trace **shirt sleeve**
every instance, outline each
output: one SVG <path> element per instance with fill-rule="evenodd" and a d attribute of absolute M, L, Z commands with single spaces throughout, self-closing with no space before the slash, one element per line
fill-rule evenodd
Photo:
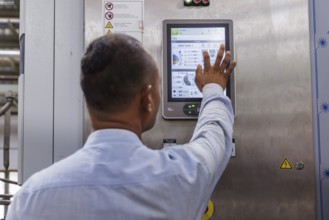
<path fill-rule="evenodd" d="M 197 124 L 189 144 L 194 154 L 198 156 L 203 164 L 206 166 L 209 172 L 210 186 L 214 187 L 221 175 L 222 175 L 231 155 L 232 149 L 232 139 L 234 116 L 230 99 L 225 95 L 222 87 L 214 83 L 206 85 L 203 89 L 203 100 L 201 104 L 200 112 Z"/>

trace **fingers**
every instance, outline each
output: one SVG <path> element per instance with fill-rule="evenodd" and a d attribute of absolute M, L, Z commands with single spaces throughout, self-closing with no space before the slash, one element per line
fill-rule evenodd
<path fill-rule="evenodd" d="M 228 78 L 233 71 L 237 64 L 236 60 L 235 60 L 233 61 L 232 61 L 230 65 L 226 70 L 225 76 Z"/>
<path fill-rule="evenodd" d="M 207 51 L 203 51 L 204 66 L 204 70 L 207 71 L 209 71 L 211 67 L 210 58 L 210 57 Z"/>
<path fill-rule="evenodd" d="M 198 88 L 201 92 L 204 86 L 209 83 L 216 83 L 223 87 L 224 88 L 226 87 L 227 81 L 230 76 L 238 63 L 235 60 L 231 62 L 230 63 L 231 58 L 231 54 L 230 51 L 225 52 L 225 48 L 224 44 L 221 44 L 218 52 L 216 58 L 214 65 L 211 65 L 209 53 L 205 51 L 203 53 L 204 64 L 204 68 L 202 71 L 202 66 L 199 64 L 197 67 L 195 77 L 195 82 Z"/>
<path fill-rule="evenodd" d="M 202 86 L 203 88 L 201 81 L 202 70 L 202 66 L 199 64 L 197 67 L 195 77 L 195 82 L 199 90 L 202 91 Z"/>
<path fill-rule="evenodd" d="M 217 54 L 216 60 L 214 66 L 214 70 L 217 71 L 218 71 L 220 65 L 224 54 L 225 48 L 224 44 L 221 44 L 219 50 Z"/>
<path fill-rule="evenodd" d="M 224 59 L 219 67 L 219 69 L 220 69 L 223 74 L 225 70 L 226 69 L 228 64 L 230 61 L 231 55 L 230 51 L 228 51 L 225 53 L 225 57 Z"/>

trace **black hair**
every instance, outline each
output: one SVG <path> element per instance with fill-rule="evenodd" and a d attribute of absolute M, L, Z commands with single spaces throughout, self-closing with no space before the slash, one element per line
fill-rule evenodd
<path fill-rule="evenodd" d="M 88 107 L 101 111 L 107 111 L 114 112 L 123 110 L 144 87 L 152 82 L 154 74 L 155 65 L 151 56 L 145 50 L 139 41 L 127 35 L 121 34 L 113 34 L 110 36 L 103 36 L 93 41 L 88 47 L 81 61 L 81 85 Z"/>

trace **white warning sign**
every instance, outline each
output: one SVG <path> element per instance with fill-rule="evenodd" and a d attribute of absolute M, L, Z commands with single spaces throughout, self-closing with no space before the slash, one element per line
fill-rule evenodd
<path fill-rule="evenodd" d="M 144 0 L 131 0 L 127 1 L 121 0 L 103 0 L 103 17 L 104 23 L 103 21 L 104 34 L 115 33 L 124 33 L 136 38 L 142 42 L 143 38 L 143 33 L 144 11 Z"/>

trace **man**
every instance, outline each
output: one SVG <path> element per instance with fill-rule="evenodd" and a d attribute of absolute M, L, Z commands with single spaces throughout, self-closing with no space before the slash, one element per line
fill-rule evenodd
<path fill-rule="evenodd" d="M 81 62 L 81 86 L 84 93 L 94 131 L 90 135 L 83 148 L 67 158 L 32 176 L 15 196 L 7 216 L 7 220 L 102 220 L 106 219 L 117 220 L 145 220 L 149 219 L 190 220 L 200 220 L 215 185 L 226 167 L 232 150 L 231 146 L 233 119 L 233 114 L 230 101 L 223 93 L 228 78 L 237 64 L 234 60 L 227 69 L 231 53 L 226 52 L 224 60 L 224 45 L 221 46 L 214 65 L 211 65 L 208 53 L 204 52 L 204 69 L 198 64 L 195 80 L 204 97 L 202 103 L 198 121 L 190 143 L 160 150 L 153 150 L 142 144 L 141 137 L 143 132 L 153 127 L 160 103 L 159 83 L 160 79 L 159 72 L 153 59 L 137 40 L 123 34 L 114 34 L 109 37 L 105 36 L 95 40 L 88 48 Z"/>

